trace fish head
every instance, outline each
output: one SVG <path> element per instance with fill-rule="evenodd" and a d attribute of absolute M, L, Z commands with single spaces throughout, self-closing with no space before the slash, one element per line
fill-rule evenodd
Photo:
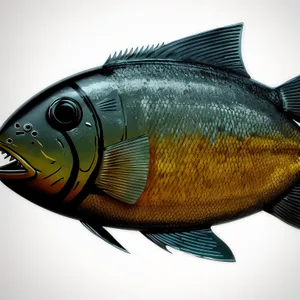
<path fill-rule="evenodd" d="M 86 186 L 98 163 L 99 139 L 100 141 L 99 125 L 87 100 L 77 90 L 67 86 L 58 88 L 50 88 L 35 96 L 17 110 L 4 124 L 0 130 L 0 149 L 2 158 L 6 157 L 5 164 L 0 167 L 0 180 L 11 189 L 29 200 L 46 208 L 62 213 L 68 205 Z"/>

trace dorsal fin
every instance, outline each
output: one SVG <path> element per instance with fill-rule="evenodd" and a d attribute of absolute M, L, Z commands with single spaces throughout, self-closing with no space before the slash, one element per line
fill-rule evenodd
<path fill-rule="evenodd" d="M 153 59 L 162 60 L 173 60 L 204 64 L 226 70 L 246 77 L 250 77 L 247 72 L 242 61 L 241 50 L 241 36 L 243 27 L 243 23 L 220 28 L 209 31 L 178 40 L 165 45 L 160 45 L 149 47 L 149 46 L 144 50 L 143 48 L 133 51 L 133 49 L 129 52 L 126 50 L 124 54 L 121 52 L 108 59 L 105 64 L 106 65 L 130 61 Z"/>
<path fill-rule="evenodd" d="M 127 48 L 124 52 L 121 50 L 118 55 L 116 51 L 113 55 L 109 56 L 104 65 L 105 65 L 127 61 L 142 60 L 142 59 L 153 58 L 153 54 L 154 54 L 156 50 L 163 46 L 165 44 L 161 43 L 163 44 L 152 45 L 152 46 L 148 45 L 147 47 L 142 46 L 141 48 L 137 47 L 136 49 L 132 48 L 129 52 Z"/>

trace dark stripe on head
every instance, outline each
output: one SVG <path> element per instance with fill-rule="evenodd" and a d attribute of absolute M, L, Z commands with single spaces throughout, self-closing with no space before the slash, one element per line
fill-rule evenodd
<path fill-rule="evenodd" d="M 73 160 L 73 164 L 69 179 L 68 180 L 60 192 L 57 193 L 55 198 L 57 198 L 57 205 L 60 206 L 63 202 L 66 196 L 68 195 L 75 183 L 78 175 L 79 169 L 79 159 L 75 146 L 67 132 L 60 131 L 66 140 L 70 148 L 72 154 Z"/>
<path fill-rule="evenodd" d="M 102 157 L 103 153 L 104 143 L 102 135 L 102 128 L 100 119 L 91 101 L 84 91 L 75 83 L 73 83 L 69 86 L 74 89 L 80 96 L 90 110 L 92 114 L 96 126 L 97 134 L 97 138 L 99 142 L 98 153 L 100 158 Z M 88 180 L 86 184 L 82 190 L 75 198 L 68 202 L 64 203 L 64 210 L 69 212 L 74 211 L 89 193 L 89 189 L 92 185 L 98 173 L 101 163 L 101 159 L 98 159 L 98 161 L 94 171 Z M 78 162 L 78 169 L 79 167 L 79 160 Z M 72 186 L 76 183 L 74 182 Z M 78 159 L 77 152 L 76 154 Z"/>

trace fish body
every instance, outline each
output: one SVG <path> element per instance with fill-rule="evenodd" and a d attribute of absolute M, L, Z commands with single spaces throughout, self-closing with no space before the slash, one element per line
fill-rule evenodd
<path fill-rule="evenodd" d="M 298 127 L 283 114 L 279 114 L 274 103 L 279 100 L 277 93 L 248 79 L 226 74 L 208 67 L 188 64 L 161 62 L 157 63 L 149 62 L 112 67 L 113 77 L 97 87 L 107 95 L 112 88 L 118 91 L 123 103 L 126 114 L 130 120 L 127 129 L 128 138 L 145 134 L 149 135 L 150 151 L 150 162 L 149 173 L 145 189 L 137 203 L 132 205 L 116 201 L 109 195 L 90 194 L 77 208 L 90 216 L 100 217 L 107 226 L 121 226 L 127 228 L 170 228 L 201 227 L 229 220 L 261 210 L 279 194 L 289 189 L 298 177 L 300 166 L 300 137 Z M 92 86 L 77 82 L 87 94 L 91 94 Z M 95 90 L 92 94 L 98 96 L 99 92 Z M 91 77 L 83 81 L 90 82 Z M 96 78 L 91 81 L 99 82 Z"/>
<path fill-rule="evenodd" d="M 233 261 L 234 257 L 229 247 L 212 232 L 211 226 L 264 210 L 299 228 L 300 201 L 298 184 L 300 167 L 300 130 L 294 120 L 299 120 L 300 82 L 299 77 L 275 89 L 267 87 L 251 79 L 244 67 L 240 54 L 240 38 L 242 25 L 238 24 L 190 37 L 165 45 L 122 53 L 109 58 L 103 66 L 68 78 L 39 93 L 23 106 L 2 126 L 0 134 L 0 148 L 15 160 L 0 169 L 0 179 L 9 187 L 27 199 L 48 209 L 79 220 L 92 232 L 121 250 L 125 250 L 102 226 L 139 230 L 149 239 L 164 249 L 169 246 L 201 257 L 225 261 Z"/>

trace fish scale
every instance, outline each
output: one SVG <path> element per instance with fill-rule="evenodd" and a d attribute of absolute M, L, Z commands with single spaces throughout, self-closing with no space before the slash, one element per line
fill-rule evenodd
<path fill-rule="evenodd" d="M 89 231 L 122 251 L 128 252 L 103 226 L 138 230 L 151 241 L 166 251 L 170 247 L 204 258 L 230 262 L 235 260 L 232 250 L 212 231 L 211 226 L 243 217 L 263 210 L 300 229 L 300 130 L 295 121 L 300 121 L 300 80 L 299 76 L 276 88 L 268 87 L 251 79 L 245 68 L 241 55 L 241 43 L 242 23 L 202 33 L 166 44 L 161 44 L 128 50 L 110 56 L 103 66 L 74 75 L 51 86 L 33 97 L 5 122 L 0 131 L 0 149 L 16 161 L 0 168 L 0 178 L 3 183 L 22 196 L 47 209 L 79 220 Z"/>

